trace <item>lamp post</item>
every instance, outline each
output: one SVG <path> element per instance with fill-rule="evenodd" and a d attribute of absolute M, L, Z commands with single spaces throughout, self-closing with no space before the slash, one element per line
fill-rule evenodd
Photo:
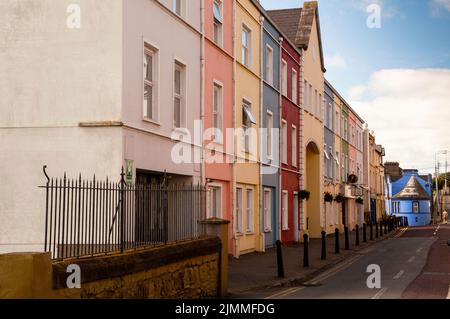
<path fill-rule="evenodd" d="M 443 151 L 438 151 L 435 155 L 435 161 L 436 175 L 435 179 L 436 183 L 436 191 L 437 215 L 438 215 L 443 212 L 442 211 L 441 202 L 440 204 L 439 184 L 440 164 L 439 155 L 446 155 L 445 174 L 445 183 L 444 190 L 446 189 L 447 185 L 447 155 L 448 151 L 446 150 L 441 150 Z M 443 205 L 445 210 L 445 193 L 443 199 Z"/>

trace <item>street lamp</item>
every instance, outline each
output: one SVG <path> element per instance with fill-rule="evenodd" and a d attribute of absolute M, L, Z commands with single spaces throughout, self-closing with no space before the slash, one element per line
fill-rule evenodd
<path fill-rule="evenodd" d="M 436 183 L 436 192 L 437 212 L 438 216 L 440 213 L 440 206 L 439 187 L 439 182 L 440 166 L 439 155 L 446 155 L 445 174 L 445 183 L 444 190 L 446 190 L 447 186 L 447 157 L 448 151 L 446 150 L 441 150 L 443 151 L 438 151 L 435 155 L 435 163 L 436 175 L 435 179 Z M 444 201 L 443 205 L 445 210 L 445 194 L 444 197 Z"/>

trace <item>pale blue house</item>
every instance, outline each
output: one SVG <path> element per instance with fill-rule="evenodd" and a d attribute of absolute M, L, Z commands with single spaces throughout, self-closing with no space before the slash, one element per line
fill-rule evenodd
<path fill-rule="evenodd" d="M 394 176 L 387 176 L 387 188 L 388 198 L 387 200 L 390 214 L 394 216 L 407 217 L 409 226 L 420 226 L 429 225 L 431 222 L 431 205 L 432 187 L 431 176 L 420 176 L 418 170 L 412 169 L 410 170 L 403 170 L 402 176 L 392 177 Z"/>

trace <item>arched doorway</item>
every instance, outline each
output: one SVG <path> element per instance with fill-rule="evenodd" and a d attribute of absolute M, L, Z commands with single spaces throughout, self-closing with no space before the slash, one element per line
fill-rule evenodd
<path fill-rule="evenodd" d="M 320 172 L 321 158 L 321 153 L 319 148 L 315 142 L 309 142 L 306 148 L 306 170 L 305 189 L 310 192 L 310 198 L 306 202 L 307 231 L 309 232 L 311 238 L 320 238 L 322 229 L 321 220 L 321 203 L 323 198 L 322 189 L 322 180 Z"/>

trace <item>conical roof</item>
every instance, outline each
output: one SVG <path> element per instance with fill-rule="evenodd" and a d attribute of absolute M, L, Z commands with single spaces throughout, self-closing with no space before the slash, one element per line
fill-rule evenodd
<path fill-rule="evenodd" d="M 417 179 L 416 176 L 411 176 L 410 178 L 403 188 L 396 194 L 392 197 L 397 199 L 401 198 L 405 199 L 409 198 L 418 199 L 427 199 L 430 197 L 429 195 L 425 190 Z"/>

